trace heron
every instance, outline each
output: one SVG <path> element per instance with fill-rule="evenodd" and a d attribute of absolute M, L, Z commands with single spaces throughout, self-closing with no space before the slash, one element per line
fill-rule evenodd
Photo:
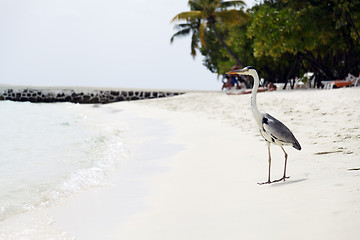
<path fill-rule="evenodd" d="M 281 122 L 267 113 L 262 113 L 258 110 L 257 106 L 256 97 L 259 85 L 259 77 L 257 72 L 254 67 L 249 66 L 244 68 L 231 71 L 226 74 L 248 75 L 253 77 L 254 81 L 251 98 L 251 111 L 259 129 L 261 135 L 265 140 L 267 144 L 268 152 L 268 181 L 258 184 L 270 184 L 276 182 L 284 181 L 289 178 L 286 174 L 287 162 L 288 155 L 285 150 L 283 146 L 288 145 L 293 147 L 298 150 L 301 150 L 301 147 L 299 143 L 292 132 Z M 271 181 L 271 160 L 270 145 L 273 144 L 278 145 L 284 153 L 285 159 L 285 163 L 284 168 L 283 177 L 279 179 Z"/>

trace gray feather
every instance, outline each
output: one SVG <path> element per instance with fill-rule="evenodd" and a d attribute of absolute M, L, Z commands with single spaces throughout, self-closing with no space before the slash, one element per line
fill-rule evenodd
<path fill-rule="evenodd" d="M 264 116 L 263 123 L 262 125 L 264 130 L 274 138 L 279 141 L 285 145 L 291 145 L 296 149 L 301 151 L 301 147 L 299 143 L 291 131 L 281 122 L 270 115 L 266 113 Z"/>

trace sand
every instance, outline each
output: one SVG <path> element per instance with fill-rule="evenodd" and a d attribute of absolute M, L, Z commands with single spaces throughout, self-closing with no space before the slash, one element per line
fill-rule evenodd
<path fill-rule="evenodd" d="M 110 104 L 100 107 L 118 113 L 118 118 L 129 122 L 129 131 L 126 139 L 131 155 L 115 173 L 112 185 L 87 191 L 54 206 L 40 211 L 39 215 L 51 219 L 48 226 L 62 233 L 62 239 L 115 239 L 136 240 L 230 239 L 360 239 L 360 87 L 329 90 L 305 90 L 266 92 L 258 94 L 259 110 L 269 113 L 284 123 L 291 129 L 303 148 L 301 152 L 286 146 L 288 154 L 288 174 L 291 178 L 286 181 L 267 185 L 256 184 L 267 180 L 267 148 L 257 129 L 249 108 L 250 95 L 227 95 L 221 92 L 192 93 L 170 98 Z M 272 145 L 272 179 L 282 177 L 284 158 L 280 147 Z"/>

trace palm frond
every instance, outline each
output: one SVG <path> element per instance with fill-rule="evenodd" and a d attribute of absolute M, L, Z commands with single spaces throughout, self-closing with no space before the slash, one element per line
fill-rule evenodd
<path fill-rule="evenodd" d="M 189 0 L 188 2 L 188 6 L 189 6 L 191 10 L 195 11 L 197 10 L 201 10 L 199 11 L 203 10 L 204 6 L 204 5 L 201 1 L 197 0 Z"/>
<path fill-rule="evenodd" d="M 173 42 L 175 38 L 187 36 L 190 32 L 191 30 L 189 27 L 188 29 L 184 29 L 179 31 L 172 36 L 170 40 L 170 43 L 174 43 Z"/>
<path fill-rule="evenodd" d="M 206 27 L 204 22 L 202 22 L 199 28 L 199 36 L 201 43 L 202 46 L 205 47 L 206 47 L 205 39 L 204 38 Z"/>
<path fill-rule="evenodd" d="M 182 20 L 189 21 L 197 19 L 202 18 L 202 12 L 200 11 L 190 11 L 186 12 L 183 12 L 176 15 L 171 21 L 171 22 L 180 21 L 184 21 Z"/>
<path fill-rule="evenodd" d="M 176 24 L 174 27 L 174 29 L 179 30 L 186 28 L 189 28 L 193 25 L 190 23 L 182 23 L 180 24 Z"/>
<path fill-rule="evenodd" d="M 197 34 L 194 32 L 192 36 L 191 47 L 191 54 L 193 57 L 194 58 L 195 58 L 197 53 L 196 54 L 196 49 L 200 48 L 199 47 L 199 41 L 198 34 Z"/>
<path fill-rule="evenodd" d="M 240 1 L 224 1 L 220 3 L 220 8 L 238 7 L 246 6 L 246 3 L 244 1 L 238 0 Z"/>

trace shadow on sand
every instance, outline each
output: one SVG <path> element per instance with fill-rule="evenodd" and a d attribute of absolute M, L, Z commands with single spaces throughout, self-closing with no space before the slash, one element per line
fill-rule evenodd
<path fill-rule="evenodd" d="M 273 187 L 280 187 L 286 185 L 293 184 L 301 182 L 308 180 L 308 178 L 302 178 L 304 179 L 290 180 L 279 182 L 278 182 L 270 185 Z"/>

